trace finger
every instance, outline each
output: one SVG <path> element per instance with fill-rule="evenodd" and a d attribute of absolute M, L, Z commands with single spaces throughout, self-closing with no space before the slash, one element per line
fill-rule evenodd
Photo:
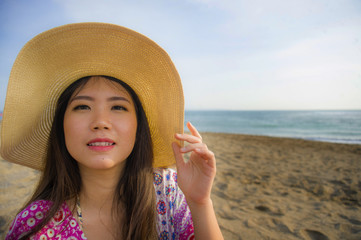
<path fill-rule="evenodd" d="M 180 147 L 180 152 L 183 153 L 189 153 L 187 152 L 195 151 L 195 149 L 201 149 L 203 151 L 207 151 L 208 149 L 206 145 L 207 144 L 201 143 L 193 143 L 195 144 L 190 144 L 181 148 Z"/>
<path fill-rule="evenodd" d="M 192 135 L 197 137 L 201 139 L 202 141 L 202 137 L 201 136 L 195 127 L 189 122 L 187 122 L 187 126 L 190 131 L 192 134 Z"/>
<path fill-rule="evenodd" d="M 189 143 L 198 143 L 203 142 L 201 141 L 203 140 L 198 137 L 192 135 L 186 134 L 175 134 L 175 138 L 178 140 L 183 141 L 185 141 Z"/>
<path fill-rule="evenodd" d="M 180 150 L 180 147 L 178 143 L 174 142 L 173 141 L 172 146 L 173 151 L 175 158 L 176 162 L 176 166 L 178 170 L 180 168 L 178 167 L 182 167 L 185 164 L 183 156 Z"/>
<path fill-rule="evenodd" d="M 208 150 L 204 151 L 206 150 L 202 149 L 196 148 L 195 151 L 200 157 L 204 159 L 209 166 L 214 167 L 215 167 L 216 162 L 214 153 L 212 151 Z"/>

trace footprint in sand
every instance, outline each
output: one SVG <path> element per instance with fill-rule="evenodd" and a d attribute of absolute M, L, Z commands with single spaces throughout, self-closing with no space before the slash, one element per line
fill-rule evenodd
<path fill-rule="evenodd" d="M 303 234 L 306 239 L 311 240 L 329 240 L 329 238 L 327 236 L 320 232 L 315 230 L 306 229 L 302 231 Z"/>
<path fill-rule="evenodd" d="M 268 214 L 272 216 L 283 216 L 284 214 L 279 210 L 274 209 L 270 209 L 269 207 L 262 205 L 259 205 L 255 206 L 255 208 L 256 209 L 260 211 Z"/>
<path fill-rule="evenodd" d="M 352 224 L 355 225 L 361 225 L 361 221 L 357 220 L 358 219 L 348 218 L 347 216 L 340 214 L 338 214 L 340 217 L 346 220 Z"/>

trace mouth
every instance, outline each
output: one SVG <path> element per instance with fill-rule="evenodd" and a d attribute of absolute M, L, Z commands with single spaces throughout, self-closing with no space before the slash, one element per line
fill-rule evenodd
<path fill-rule="evenodd" d="M 87 145 L 90 149 L 97 151 L 104 151 L 112 149 L 115 144 L 116 144 L 113 140 L 104 138 L 96 138 L 98 139 L 94 139 L 88 142 Z"/>
<path fill-rule="evenodd" d="M 88 143 L 87 146 L 110 146 L 115 145 L 114 141 L 113 143 L 109 142 L 94 142 L 92 143 Z"/>

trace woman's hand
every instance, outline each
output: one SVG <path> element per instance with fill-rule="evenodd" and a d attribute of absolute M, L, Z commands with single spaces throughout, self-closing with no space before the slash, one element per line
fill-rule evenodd
<path fill-rule="evenodd" d="M 178 140 L 188 142 L 189 144 L 182 148 L 175 142 L 172 144 L 175 157 L 178 175 L 178 184 L 187 199 L 188 204 L 194 204 L 199 205 L 208 204 L 210 201 L 210 197 L 213 181 L 216 174 L 216 162 L 214 154 L 207 148 L 206 144 L 202 143 L 202 138 L 195 127 L 188 122 L 187 126 L 191 133 L 192 134 L 176 134 L 175 137 Z M 184 161 L 183 153 L 191 153 L 188 163 Z"/>
<path fill-rule="evenodd" d="M 207 148 L 206 144 L 202 143 L 202 139 L 195 127 L 188 122 L 187 126 L 191 133 L 192 134 L 176 134 L 175 138 L 189 143 L 188 145 L 182 148 L 176 143 L 172 144 L 177 166 L 178 178 L 178 184 L 185 196 L 191 212 L 194 226 L 195 239 L 205 239 L 209 240 L 218 239 L 216 240 L 223 239 L 214 211 L 212 202 L 210 197 L 212 187 L 216 172 L 216 163 L 214 154 Z M 190 158 L 188 162 L 184 162 L 183 154 L 191 152 Z"/>

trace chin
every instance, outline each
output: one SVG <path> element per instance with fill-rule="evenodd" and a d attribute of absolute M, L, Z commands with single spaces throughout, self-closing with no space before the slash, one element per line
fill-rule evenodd
<path fill-rule="evenodd" d="M 116 162 L 110 159 L 102 159 L 100 160 L 96 160 L 98 161 L 94 164 L 94 168 L 96 169 L 103 170 L 110 169 L 118 167 L 122 168 L 124 166 L 124 162 L 126 161 Z"/>

